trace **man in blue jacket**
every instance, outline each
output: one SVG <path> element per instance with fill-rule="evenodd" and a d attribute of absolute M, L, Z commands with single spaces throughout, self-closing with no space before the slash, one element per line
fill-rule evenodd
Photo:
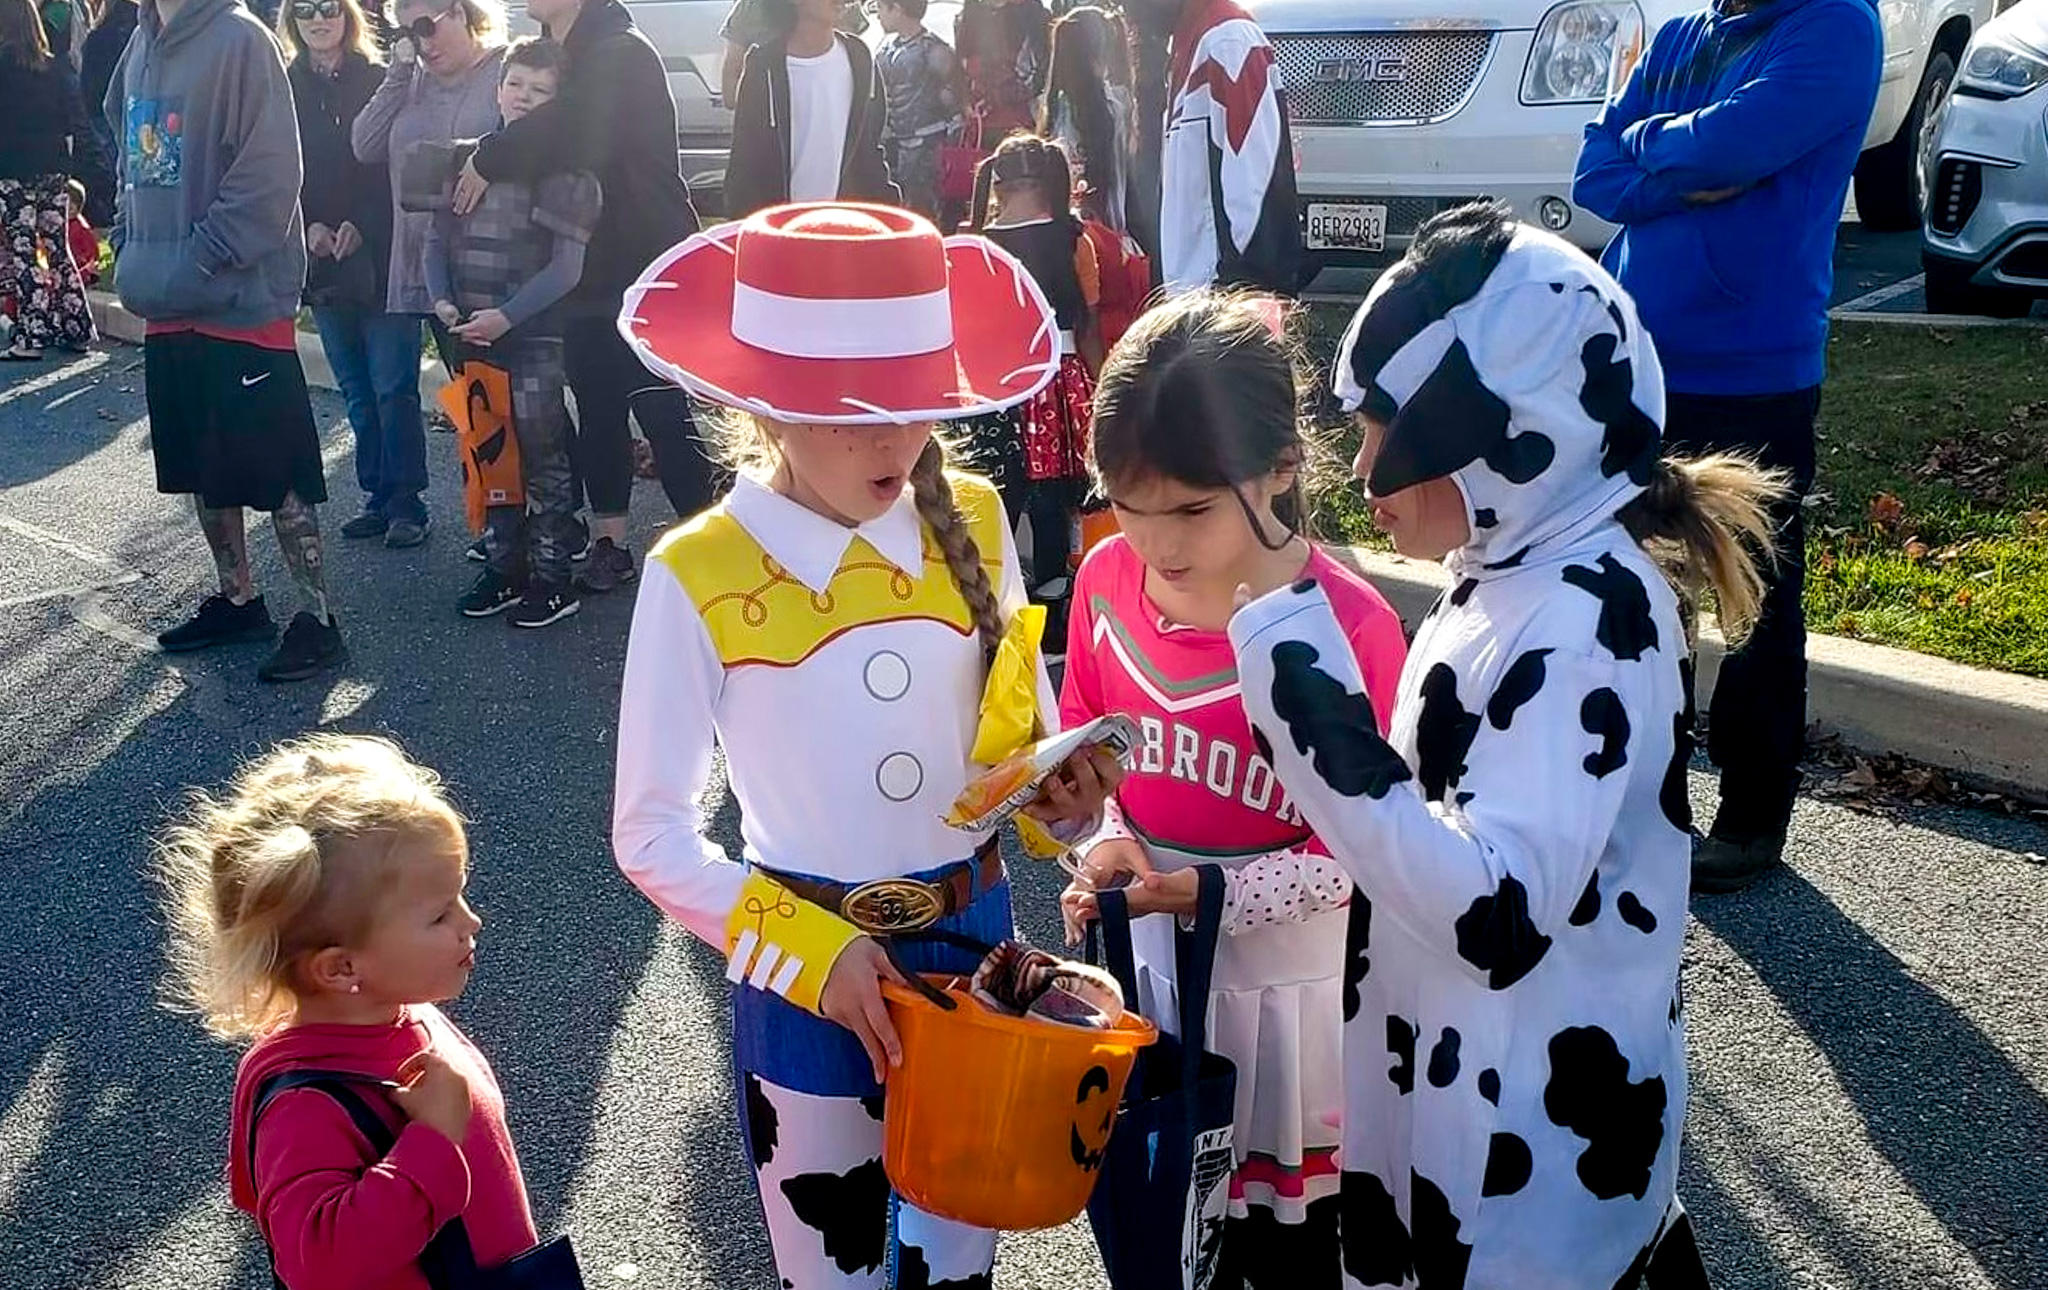
<path fill-rule="evenodd" d="M 1666 443 L 1679 453 L 1741 452 L 1787 473 L 1789 494 L 1774 510 L 1781 547 L 1754 635 L 1724 662 L 1711 704 L 1708 752 L 1721 773 L 1719 810 L 1693 861 L 1695 890 L 1737 891 L 1781 860 L 1799 776 L 1805 722 L 1804 529 L 1800 510 L 1815 470 L 1814 428 L 1824 371 L 1835 234 L 1877 91 L 1883 57 L 1880 24 L 1871 0 L 1717 0 L 1711 9 L 1667 21 L 1621 91 L 1587 129 L 1573 191 L 1578 204 L 1623 227 L 1602 260 L 1634 297 L 1663 363 L 1668 393 Z"/>

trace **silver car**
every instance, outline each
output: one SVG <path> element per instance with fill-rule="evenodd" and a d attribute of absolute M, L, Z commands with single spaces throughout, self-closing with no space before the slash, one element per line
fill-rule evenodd
<path fill-rule="evenodd" d="M 1932 174 L 1925 214 L 1923 262 L 1927 306 L 1930 312 L 2015 317 L 2027 315 L 2035 300 L 2048 298 L 2048 114 L 2048 0 L 2022 0 L 1985 26 L 1968 47 L 1952 93 L 1937 124 L 1931 146 Z"/>

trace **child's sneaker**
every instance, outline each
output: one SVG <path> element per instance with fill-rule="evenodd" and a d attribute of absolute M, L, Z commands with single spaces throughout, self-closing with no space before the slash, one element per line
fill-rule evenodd
<path fill-rule="evenodd" d="M 489 617 L 508 610 L 520 600 L 522 589 L 490 568 L 485 568 L 458 601 L 458 608 L 464 616 L 475 618 Z"/>
<path fill-rule="evenodd" d="M 511 626 L 518 628 L 541 628 L 578 613 L 581 602 L 567 585 L 550 586 L 536 582 L 529 586 L 509 615 L 508 620 Z"/>
<path fill-rule="evenodd" d="M 485 538 L 479 537 L 465 548 L 464 555 L 467 560 L 477 563 L 486 563 L 489 559 Z"/>

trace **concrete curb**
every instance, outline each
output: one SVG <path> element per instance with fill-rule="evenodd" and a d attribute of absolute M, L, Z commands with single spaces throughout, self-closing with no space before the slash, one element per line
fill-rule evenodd
<path fill-rule="evenodd" d="M 2048 800 L 2048 681 L 1968 667 L 1934 657 L 1843 638 L 1814 634 L 1809 637 L 1809 719 L 1859 751 L 1894 753 L 1944 771 L 1970 783 L 2032 800 Z M 1335 551 L 1379 588 L 1408 624 L 1419 621 L 1451 581 L 1443 567 L 1361 549 Z M 1710 696 L 1726 646 L 1711 623 L 1703 629 L 1698 662 L 1699 700 L 1703 708 Z"/>
<path fill-rule="evenodd" d="M 103 337 L 131 344 L 141 344 L 144 334 L 145 322 L 128 311 L 111 292 L 89 291 L 88 296 L 94 322 Z M 295 331 L 297 348 L 308 386 L 336 392 L 339 388 L 318 337 L 303 331 Z M 430 409 L 438 406 L 434 398 L 445 382 L 438 364 L 423 358 L 421 366 L 420 388 L 423 405 Z"/>
<path fill-rule="evenodd" d="M 2026 317 L 2013 319 L 2003 319 L 1974 315 L 1896 313 L 1867 310 L 1847 310 L 1839 308 L 1831 311 L 1830 316 L 1833 321 L 1883 324 L 1945 329 L 1990 329 L 1994 328 L 2039 330 L 2048 329 L 2048 319 Z"/>

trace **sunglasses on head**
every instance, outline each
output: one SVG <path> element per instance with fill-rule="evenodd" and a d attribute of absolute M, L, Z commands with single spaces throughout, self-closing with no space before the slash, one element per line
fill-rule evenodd
<path fill-rule="evenodd" d="M 334 19 L 342 14 L 342 6 L 339 0 L 296 0 L 291 6 L 291 14 L 294 19 L 300 21 L 308 21 L 316 18 L 325 19 Z"/>
<path fill-rule="evenodd" d="M 457 12 L 460 7 L 459 3 L 450 7 L 437 14 L 417 18 L 400 29 L 401 34 L 409 36 L 416 42 L 425 42 L 432 38 L 441 22 Z"/>

